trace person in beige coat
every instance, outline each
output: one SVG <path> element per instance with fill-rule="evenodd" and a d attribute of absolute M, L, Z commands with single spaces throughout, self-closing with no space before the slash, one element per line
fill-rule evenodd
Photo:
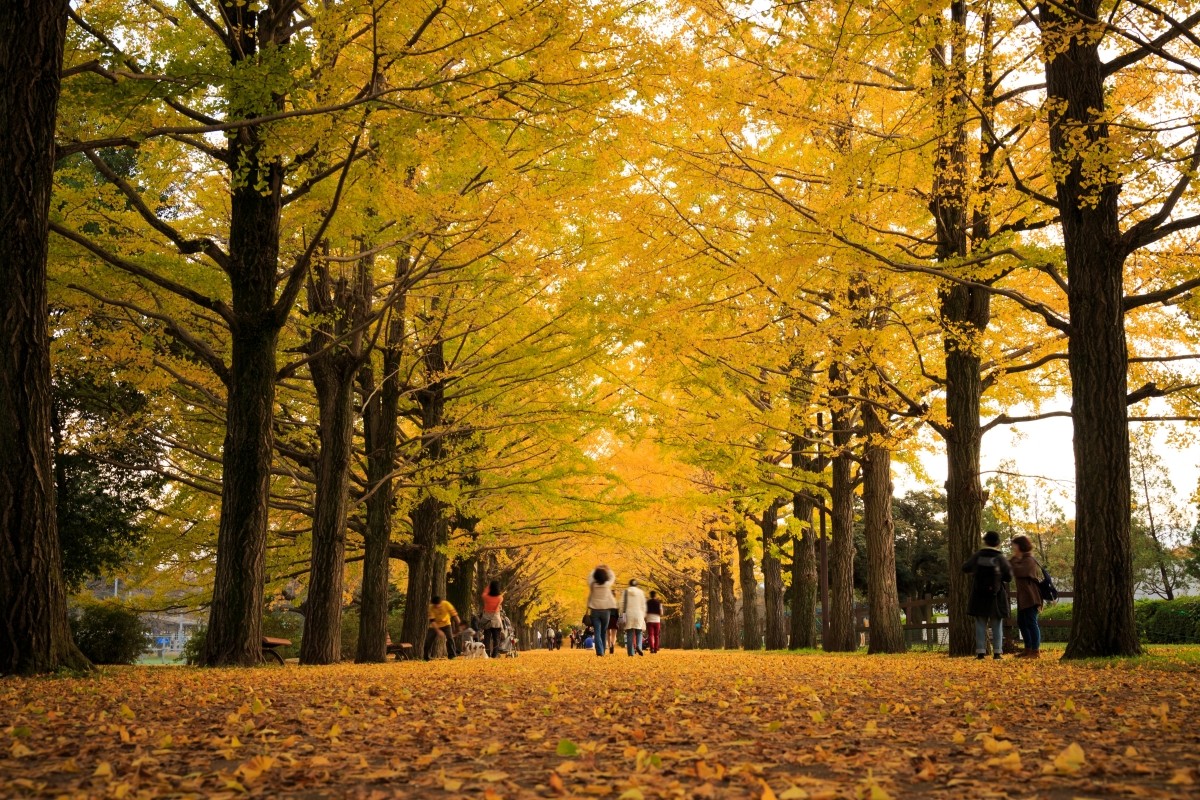
<path fill-rule="evenodd" d="M 632 657 L 635 653 L 640 656 L 644 655 L 642 648 L 642 639 L 646 626 L 646 597 L 642 589 L 638 587 L 637 579 L 631 579 L 622 596 L 621 610 L 626 638 L 627 654 Z"/>
<path fill-rule="evenodd" d="M 1017 657 L 1030 658 L 1039 658 L 1041 638 L 1038 617 L 1042 604 L 1042 599 L 1039 585 L 1043 578 L 1042 569 L 1032 554 L 1033 544 L 1026 535 L 1017 535 L 1012 540 L 1013 553 L 1010 561 L 1012 572 L 1016 582 L 1017 622 L 1024 644 L 1024 651 Z"/>

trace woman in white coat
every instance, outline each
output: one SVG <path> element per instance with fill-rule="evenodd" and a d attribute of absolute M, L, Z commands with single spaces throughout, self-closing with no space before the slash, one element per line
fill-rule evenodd
<path fill-rule="evenodd" d="M 639 656 L 643 655 L 642 644 L 642 639 L 646 626 L 646 597 L 643 591 L 638 587 L 637 579 L 631 579 L 622 596 L 621 613 L 623 617 L 626 637 L 627 654 L 632 657 L 636 651 Z"/>

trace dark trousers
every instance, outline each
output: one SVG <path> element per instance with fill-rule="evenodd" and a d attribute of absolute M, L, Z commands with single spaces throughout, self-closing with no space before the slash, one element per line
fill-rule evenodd
<path fill-rule="evenodd" d="M 1040 650 L 1041 636 L 1038 621 L 1039 610 L 1037 606 L 1018 610 L 1017 620 L 1019 629 L 1026 650 L 1036 652 Z"/>
<path fill-rule="evenodd" d="M 487 654 L 490 658 L 495 658 L 499 650 L 502 633 L 502 628 L 486 628 L 484 631 L 484 637 L 485 647 Z"/>
<path fill-rule="evenodd" d="M 606 637 L 612 611 L 608 609 L 595 609 L 591 611 L 593 623 L 595 628 L 595 650 L 597 654 L 603 656 L 605 653 L 607 638 Z"/>
<path fill-rule="evenodd" d="M 456 654 L 452 626 L 447 626 L 440 629 L 430 625 L 427 631 L 424 644 L 424 659 L 428 661 L 432 655 L 434 647 L 439 637 L 438 633 L 439 629 L 445 636 L 445 640 L 447 655 L 449 659 L 455 658 Z"/>

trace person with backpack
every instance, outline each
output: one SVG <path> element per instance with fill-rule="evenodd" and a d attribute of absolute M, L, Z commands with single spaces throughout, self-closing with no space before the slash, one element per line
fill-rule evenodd
<path fill-rule="evenodd" d="M 981 660 L 986 657 L 988 629 L 992 632 L 993 657 L 998 660 L 1002 658 L 1003 646 L 1003 623 L 1008 618 L 1010 609 L 1007 585 L 1012 579 L 1012 567 L 998 548 L 1001 538 L 997 531 L 987 531 L 983 538 L 985 546 L 975 553 L 962 567 L 963 572 L 973 574 L 973 581 L 967 612 L 975 617 L 976 637 L 976 658 Z"/>
<path fill-rule="evenodd" d="M 1013 554 L 1010 562 L 1016 586 L 1017 622 L 1024 644 L 1024 650 L 1017 657 L 1030 658 L 1039 658 L 1041 637 L 1038 616 L 1043 600 L 1040 584 L 1043 580 L 1043 570 L 1032 554 L 1033 545 L 1029 537 L 1021 534 L 1012 538 Z"/>

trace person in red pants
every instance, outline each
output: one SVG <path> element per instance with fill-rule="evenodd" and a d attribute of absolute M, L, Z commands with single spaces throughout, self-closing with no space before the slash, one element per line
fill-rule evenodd
<path fill-rule="evenodd" d="M 646 611 L 645 618 L 647 633 L 647 647 L 651 653 L 657 653 L 660 645 L 660 638 L 662 607 L 662 603 L 656 592 L 652 590 L 646 603 Z"/>

